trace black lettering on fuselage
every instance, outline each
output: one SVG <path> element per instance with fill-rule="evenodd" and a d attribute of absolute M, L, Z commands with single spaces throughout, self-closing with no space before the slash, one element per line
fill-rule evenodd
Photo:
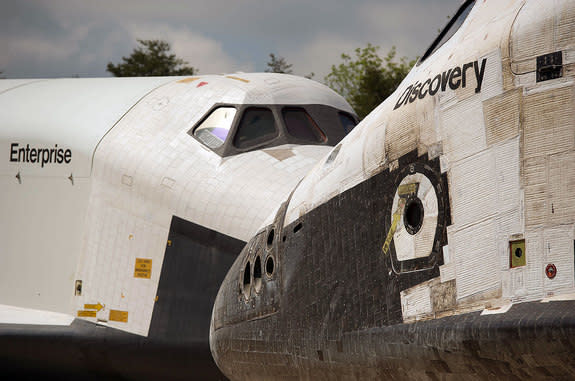
<path fill-rule="evenodd" d="M 17 162 L 18 160 L 18 153 L 17 146 L 18 148 L 18 143 L 13 143 L 11 144 L 10 153 L 10 162 Z"/>
<path fill-rule="evenodd" d="M 419 99 L 423 99 L 427 94 L 429 90 L 429 89 L 427 86 L 431 83 L 431 79 L 427 79 L 423 84 L 421 90 L 423 90 L 423 88 L 427 89 L 425 91 L 421 91 L 418 96 Z"/>
<path fill-rule="evenodd" d="M 24 147 L 17 143 L 11 143 L 10 148 L 10 162 L 40 164 L 42 168 L 47 164 L 60 164 L 64 163 L 69 164 L 72 160 L 72 151 L 69 149 L 58 148 L 58 144 L 55 144 L 53 148 L 38 148 L 32 147 L 28 144 Z"/>
<path fill-rule="evenodd" d="M 441 86 L 441 90 L 443 93 L 446 89 L 447 83 L 453 69 L 451 69 L 446 72 L 444 72 L 442 73 Z"/>
<path fill-rule="evenodd" d="M 462 88 L 465 88 L 466 86 L 466 73 L 468 69 L 473 68 L 473 63 L 467 63 L 463 65 L 462 76 Z"/>
<path fill-rule="evenodd" d="M 448 85 L 450 90 L 455 90 L 466 87 L 468 78 L 467 73 L 470 68 L 474 69 L 471 73 L 475 74 L 476 81 L 477 85 L 475 89 L 475 93 L 480 93 L 485 73 L 487 60 L 485 57 L 480 64 L 478 60 L 454 67 L 440 73 L 431 78 L 426 79 L 423 83 L 417 81 L 406 88 L 397 101 L 393 110 L 395 110 L 409 103 L 412 103 L 419 99 L 424 99 L 427 95 L 434 96 L 440 91 L 445 93 Z"/>
<path fill-rule="evenodd" d="M 461 81 L 462 80 L 458 79 L 461 75 L 461 71 L 460 67 L 455 67 L 451 73 L 451 75 L 449 81 L 449 85 L 450 89 L 455 90 L 460 86 Z M 456 83 L 453 79 L 457 79 Z"/>
<path fill-rule="evenodd" d="M 409 100 L 409 103 L 413 103 L 417 98 L 420 90 L 419 90 L 422 84 L 418 82 L 417 82 L 411 93 Z"/>
<path fill-rule="evenodd" d="M 394 108 L 394 110 L 402 106 L 404 101 L 404 99 L 408 99 L 411 92 L 411 90 L 413 86 L 409 86 L 398 100 Z"/>
<path fill-rule="evenodd" d="M 71 161 L 71 150 L 69 149 L 68 148 L 65 152 L 64 156 L 64 160 L 68 165 Z"/>
<path fill-rule="evenodd" d="M 474 69 L 476 76 L 477 82 L 477 86 L 475 90 L 475 93 L 479 93 L 481 90 L 483 79 L 485 72 L 485 68 L 487 59 L 485 58 L 484 58 L 481 65 L 481 69 L 479 69 L 478 65 L 478 61 L 474 61 Z"/>
<path fill-rule="evenodd" d="M 439 74 L 431 81 L 429 89 L 429 94 L 433 96 L 434 95 L 438 92 L 440 87 L 441 81 L 441 74 Z M 437 85 L 434 89 L 434 84 L 437 80 Z"/>

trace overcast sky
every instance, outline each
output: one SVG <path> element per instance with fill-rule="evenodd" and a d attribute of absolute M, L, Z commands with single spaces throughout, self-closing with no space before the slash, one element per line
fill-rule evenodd
<path fill-rule="evenodd" d="M 295 74 L 304 75 L 314 72 L 316 80 L 321 80 L 330 70 L 331 65 L 339 63 L 341 53 L 352 53 L 355 48 L 366 46 L 367 42 L 380 46 L 382 55 L 395 45 L 400 55 L 412 58 L 421 55 L 447 21 L 447 16 L 455 13 L 463 0 L 162 0 L 0 0 L 0 71 L 8 78 L 37 77 L 93 77 L 110 76 L 105 70 L 107 62 L 119 63 L 122 56 L 128 56 L 137 44 L 135 39 L 163 39 L 171 43 L 174 52 L 200 70 L 200 74 L 265 71 L 269 53 L 279 54 L 291 63 Z"/>

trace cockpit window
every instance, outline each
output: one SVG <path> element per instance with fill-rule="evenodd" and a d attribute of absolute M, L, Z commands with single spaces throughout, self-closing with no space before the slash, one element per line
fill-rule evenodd
<path fill-rule="evenodd" d="M 432 44 L 421 58 L 420 62 L 423 62 L 427 57 L 431 55 L 437 50 L 454 35 L 461 26 L 467 17 L 473 7 L 475 3 L 475 0 L 468 0 L 462 5 L 454 16 L 450 20 L 446 26 L 437 37 Z"/>
<path fill-rule="evenodd" d="M 292 136 L 307 141 L 321 143 L 326 142 L 326 136 L 307 112 L 302 108 L 287 108 L 283 110 L 283 117 L 288 133 Z"/>
<path fill-rule="evenodd" d="M 347 114 L 339 112 L 339 118 L 342 125 L 346 134 L 347 134 L 353 130 L 356 125 L 356 121 L 350 116 Z"/>
<path fill-rule="evenodd" d="M 235 107 L 219 107 L 212 111 L 210 115 L 195 129 L 194 134 L 197 138 L 209 147 L 213 149 L 217 148 L 223 145 L 226 139 L 237 111 Z"/>
<path fill-rule="evenodd" d="M 243 115 L 234 140 L 234 146 L 238 148 L 244 148 L 256 145 L 272 139 L 278 134 L 273 113 L 270 109 L 266 108 L 253 107 L 246 109 Z"/>
<path fill-rule="evenodd" d="M 196 141 L 222 158 L 254 150 L 273 147 L 287 144 L 302 145 L 335 145 L 357 124 L 357 117 L 352 113 L 330 106 L 322 104 L 237 104 L 221 103 L 213 105 L 187 132 Z"/>

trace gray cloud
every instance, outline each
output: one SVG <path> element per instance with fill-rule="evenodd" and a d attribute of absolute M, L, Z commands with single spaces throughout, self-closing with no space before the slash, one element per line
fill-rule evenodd
<path fill-rule="evenodd" d="M 0 0 L 0 48 L 4 53 L 0 57 L 0 70 L 9 77 L 106 76 L 105 68 L 108 61 L 117 62 L 135 47 L 137 38 L 161 38 L 170 41 L 176 53 L 204 73 L 257 70 L 263 72 L 270 52 L 282 55 L 293 65 L 296 73 L 305 75 L 313 70 L 320 81 L 333 64 L 338 64 L 340 53 L 349 52 L 370 42 L 381 46 L 384 53 L 394 44 L 401 55 L 406 55 L 412 58 L 423 53 L 437 31 L 456 10 L 461 0 L 355 0 L 275 0 L 171 0 L 165 3 L 154 0 L 101 0 L 90 2 L 66 0 Z"/>

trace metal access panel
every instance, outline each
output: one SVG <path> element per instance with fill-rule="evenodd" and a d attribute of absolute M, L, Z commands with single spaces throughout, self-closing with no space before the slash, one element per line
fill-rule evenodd
<path fill-rule="evenodd" d="M 209 333 L 212 308 L 218 289 L 229 269 L 245 244 L 244 242 L 177 217 L 173 216 L 161 271 L 161 274 L 148 337 L 152 339 L 160 339 L 179 344 L 188 343 L 202 344 L 209 353 Z"/>
<path fill-rule="evenodd" d="M 537 70 L 536 81 L 540 82 L 563 77 L 562 51 L 555 52 L 537 57 Z"/>
<path fill-rule="evenodd" d="M 526 263 L 525 240 L 519 240 L 515 241 L 510 241 L 510 267 L 513 268 L 527 265 Z"/>

